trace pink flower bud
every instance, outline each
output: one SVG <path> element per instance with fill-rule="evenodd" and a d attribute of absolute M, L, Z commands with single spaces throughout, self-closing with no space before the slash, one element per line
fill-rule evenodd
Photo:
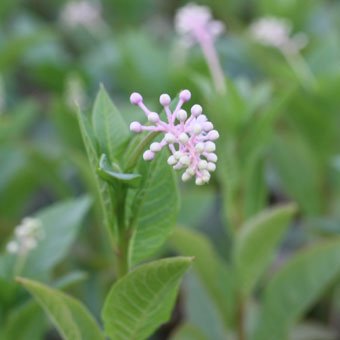
<path fill-rule="evenodd" d="M 202 110 L 203 111 L 201 106 L 197 104 L 196 103 L 193 107 L 192 105 L 191 112 L 194 117 L 197 117 L 202 114 Z"/>
<path fill-rule="evenodd" d="M 133 93 L 132 93 L 130 97 L 130 101 L 133 105 L 137 105 L 141 103 L 143 100 L 143 98 L 139 93 L 135 92 Z"/>
<path fill-rule="evenodd" d="M 183 102 L 186 102 L 190 100 L 191 96 L 191 92 L 188 90 L 184 90 L 180 92 L 179 97 Z"/>
<path fill-rule="evenodd" d="M 171 102 L 171 99 L 169 95 L 167 94 L 163 94 L 161 95 L 159 100 L 161 105 L 164 106 L 169 106 Z"/>
<path fill-rule="evenodd" d="M 130 125 L 130 131 L 137 133 L 140 133 L 142 130 L 142 125 L 138 122 L 134 121 L 136 122 L 132 122 Z"/>
<path fill-rule="evenodd" d="M 148 150 L 146 151 L 145 151 L 143 155 L 143 159 L 146 161 L 149 161 L 153 159 L 155 155 L 154 152 L 150 151 L 152 150 Z"/>

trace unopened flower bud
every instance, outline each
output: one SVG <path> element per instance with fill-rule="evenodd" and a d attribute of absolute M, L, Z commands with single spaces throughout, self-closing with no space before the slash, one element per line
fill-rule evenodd
<path fill-rule="evenodd" d="M 209 162 L 217 162 L 218 158 L 216 154 L 214 153 L 208 153 L 206 157 Z"/>
<path fill-rule="evenodd" d="M 135 92 L 133 93 L 132 93 L 130 97 L 130 101 L 133 105 L 137 105 L 141 103 L 143 100 L 143 98 L 139 93 Z"/>
<path fill-rule="evenodd" d="M 204 143 L 200 142 L 196 144 L 195 149 L 198 153 L 202 153 L 205 149 L 205 147 Z"/>
<path fill-rule="evenodd" d="M 198 185 L 203 185 L 205 183 L 203 179 L 201 177 L 197 177 L 195 181 L 195 184 Z"/>
<path fill-rule="evenodd" d="M 176 164 L 177 163 L 177 159 L 172 155 L 168 158 L 167 163 L 172 166 Z"/>
<path fill-rule="evenodd" d="M 197 123 L 192 126 L 192 131 L 195 135 L 199 135 L 201 133 L 202 129 L 201 125 Z"/>
<path fill-rule="evenodd" d="M 180 92 L 179 96 L 180 100 L 183 100 L 181 101 L 186 102 L 190 100 L 191 96 L 191 94 L 189 90 L 184 90 Z"/>
<path fill-rule="evenodd" d="M 189 136 L 185 133 L 184 132 L 180 134 L 178 138 L 180 142 L 180 143 L 185 144 L 188 142 L 189 138 Z"/>
<path fill-rule="evenodd" d="M 150 151 L 152 150 L 148 150 L 143 153 L 143 158 L 145 161 L 149 161 L 153 159 L 155 155 L 154 152 Z"/>
<path fill-rule="evenodd" d="M 190 163 L 190 158 L 188 156 L 184 155 L 185 156 L 182 156 L 179 160 L 180 163 L 184 165 L 187 165 L 187 167 Z"/>
<path fill-rule="evenodd" d="M 179 151 L 177 151 L 174 153 L 174 157 L 178 160 L 182 157 L 183 154 Z"/>
<path fill-rule="evenodd" d="M 214 172 L 216 169 L 216 164 L 212 162 L 209 162 L 207 166 L 207 170 L 211 172 Z"/>
<path fill-rule="evenodd" d="M 176 117 L 180 122 L 181 120 L 181 122 L 186 120 L 187 118 L 187 113 L 186 111 L 181 109 L 181 110 L 178 111 L 176 115 Z"/>
<path fill-rule="evenodd" d="M 211 140 L 215 140 L 219 138 L 219 134 L 218 131 L 214 130 L 213 130 L 209 132 L 207 137 Z"/>
<path fill-rule="evenodd" d="M 209 141 L 205 143 L 205 151 L 210 152 L 214 152 L 216 149 L 215 143 L 214 143 L 210 141 Z"/>
<path fill-rule="evenodd" d="M 184 172 L 181 177 L 183 182 L 184 182 L 188 181 L 191 177 L 189 173 L 188 172 Z"/>
<path fill-rule="evenodd" d="M 209 131 L 213 129 L 213 124 L 210 122 L 205 122 L 204 121 L 203 126 L 204 131 Z"/>
<path fill-rule="evenodd" d="M 140 133 L 142 131 L 142 127 L 140 123 L 138 122 L 132 122 L 130 125 L 130 131 L 137 133 Z"/>
<path fill-rule="evenodd" d="M 169 95 L 167 94 L 163 94 L 161 95 L 159 100 L 161 105 L 164 106 L 169 106 L 171 102 L 171 99 Z"/>
<path fill-rule="evenodd" d="M 208 165 L 207 161 L 203 160 L 200 160 L 198 164 L 198 168 L 201 170 L 202 170 L 206 169 Z"/>
<path fill-rule="evenodd" d="M 171 133 L 166 133 L 164 139 L 168 144 L 172 144 L 176 142 L 176 137 Z"/>
<path fill-rule="evenodd" d="M 199 117 L 197 116 L 201 115 L 203 110 L 201 106 L 197 104 L 196 104 L 194 105 L 193 105 L 191 109 L 191 114 L 195 117 Z"/>
<path fill-rule="evenodd" d="M 158 152 L 160 151 L 162 147 L 160 143 L 156 142 L 152 143 L 150 146 L 150 150 L 153 152 Z"/>
<path fill-rule="evenodd" d="M 159 115 L 155 112 L 151 112 L 148 116 L 148 120 L 152 123 L 157 123 L 159 120 Z"/>

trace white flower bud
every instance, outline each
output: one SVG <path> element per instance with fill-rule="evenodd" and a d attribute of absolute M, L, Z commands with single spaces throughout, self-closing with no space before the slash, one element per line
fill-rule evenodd
<path fill-rule="evenodd" d="M 202 180 L 205 182 L 209 182 L 209 181 L 211 177 L 210 173 L 208 172 L 204 173 L 202 175 Z"/>
<path fill-rule="evenodd" d="M 167 94 L 163 94 L 161 95 L 159 100 L 161 105 L 164 106 L 169 106 L 171 102 L 171 99 L 169 95 Z"/>
<path fill-rule="evenodd" d="M 180 121 L 182 122 L 186 120 L 187 118 L 187 112 L 184 110 L 182 109 L 178 111 L 176 115 L 176 118 Z"/>
<path fill-rule="evenodd" d="M 206 169 L 208 165 L 207 161 L 203 160 L 200 160 L 198 163 L 198 167 L 201 171 L 202 170 Z"/>
<path fill-rule="evenodd" d="M 193 105 L 191 109 L 191 114 L 195 117 L 199 117 L 197 116 L 201 115 L 203 110 L 201 106 L 197 104 L 196 104 L 194 105 Z"/>
<path fill-rule="evenodd" d="M 177 159 L 172 155 L 168 158 L 167 163 L 172 166 L 176 164 L 177 163 Z"/>
<path fill-rule="evenodd" d="M 209 131 L 213 129 L 213 124 L 210 122 L 208 121 L 203 123 L 203 127 L 204 131 Z"/>
<path fill-rule="evenodd" d="M 219 138 L 219 134 L 218 131 L 214 130 L 213 130 L 209 132 L 207 136 L 210 140 L 215 140 Z"/>
<path fill-rule="evenodd" d="M 181 142 L 179 143 L 186 144 L 188 142 L 189 138 L 189 136 L 185 133 L 184 132 L 180 134 L 178 138 L 178 140 Z"/>
<path fill-rule="evenodd" d="M 207 167 L 208 171 L 213 172 L 216 170 L 216 164 L 212 162 L 209 162 Z"/>
<path fill-rule="evenodd" d="M 208 121 L 207 117 L 206 116 L 202 114 L 203 115 L 201 115 L 198 117 L 197 117 L 196 121 L 201 124 Z"/>
<path fill-rule="evenodd" d="M 190 176 L 194 176 L 195 175 L 195 171 L 192 167 L 188 167 L 186 171 Z"/>
<path fill-rule="evenodd" d="M 178 160 L 182 157 L 183 153 L 179 151 L 177 151 L 174 153 L 174 157 Z"/>
<path fill-rule="evenodd" d="M 154 152 L 150 151 L 152 150 L 148 150 L 146 151 L 145 151 L 143 155 L 143 159 L 146 161 L 149 161 L 153 159 L 155 155 Z"/>
<path fill-rule="evenodd" d="M 198 153 L 202 153 L 204 151 L 205 147 L 204 143 L 200 142 L 195 145 L 195 149 Z"/>
<path fill-rule="evenodd" d="M 188 181 L 191 177 L 189 173 L 185 172 L 184 172 L 181 177 L 183 182 L 184 182 Z"/>
<path fill-rule="evenodd" d="M 182 156 L 179 160 L 180 163 L 187 166 L 190 164 L 190 159 L 187 155 L 183 155 L 185 156 Z"/>
<path fill-rule="evenodd" d="M 168 144 L 172 144 L 176 142 L 176 137 L 171 133 L 166 133 L 164 139 Z"/>
<path fill-rule="evenodd" d="M 209 162 L 217 162 L 218 158 L 216 154 L 214 153 L 208 153 L 206 157 Z"/>
<path fill-rule="evenodd" d="M 158 152 L 162 149 L 162 145 L 160 143 L 156 142 L 152 143 L 150 146 L 150 150 L 153 152 Z"/>
<path fill-rule="evenodd" d="M 204 180 L 200 177 L 197 177 L 195 181 L 195 184 L 198 185 L 203 185 L 204 184 Z"/>
<path fill-rule="evenodd" d="M 147 116 L 149 117 L 147 117 L 149 121 L 153 123 L 157 123 L 159 120 L 159 116 L 156 112 L 152 112 Z"/>
<path fill-rule="evenodd" d="M 197 123 L 193 125 L 192 128 L 192 132 L 197 135 L 199 135 L 200 134 L 202 130 L 202 126 L 198 123 Z"/>
<path fill-rule="evenodd" d="M 130 131 L 137 133 L 140 133 L 142 131 L 142 127 L 140 123 L 135 121 L 136 122 L 132 122 L 130 125 Z"/>
<path fill-rule="evenodd" d="M 209 141 L 205 143 L 205 151 L 210 152 L 214 152 L 216 149 L 215 143 L 214 143 L 210 141 Z"/>

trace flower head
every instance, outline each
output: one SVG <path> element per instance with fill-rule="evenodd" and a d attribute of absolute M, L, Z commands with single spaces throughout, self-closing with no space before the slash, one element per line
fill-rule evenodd
<path fill-rule="evenodd" d="M 307 39 L 305 35 L 301 33 L 291 37 L 292 29 L 291 23 L 287 20 L 273 17 L 266 17 L 258 20 L 252 24 L 250 29 L 251 33 L 255 40 L 264 45 L 276 47 L 277 48 L 284 52 L 297 52 L 306 45 Z"/>
<path fill-rule="evenodd" d="M 44 236 L 42 226 L 40 220 L 33 218 L 27 217 L 22 220 L 22 223 L 15 228 L 15 235 L 13 239 L 7 244 L 7 250 L 9 253 L 18 254 L 24 256 L 29 252 L 36 247 L 38 243 Z"/>
<path fill-rule="evenodd" d="M 189 4 L 178 10 L 175 17 L 175 27 L 179 35 L 182 35 L 183 41 L 189 45 L 192 45 L 196 42 L 201 42 L 207 39 L 211 39 L 213 40 L 224 31 L 224 25 L 221 21 L 213 20 L 211 12 L 209 8 L 205 6 L 197 5 L 193 3 L 189 3 Z"/>
<path fill-rule="evenodd" d="M 143 155 L 144 160 L 152 160 L 156 154 L 166 146 L 170 149 L 171 155 L 168 159 L 168 164 L 172 166 L 176 170 L 183 169 L 182 180 L 186 181 L 195 176 L 197 186 L 208 182 L 210 178 L 210 173 L 216 169 L 217 156 L 214 152 L 216 148 L 214 141 L 219 137 L 218 132 L 213 129 L 213 125 L 202 112 L 202 107 L 196 104 L 191 107 L 190 115 L 182 108 L 183 104 L 189 101 L 191 97 L 191 93 L 187 90 L 182 90 L 179 95 L 179 100 L 175 108 L 172 112 L 170 108 L 171 99 L 168 94 L 162 94 L 159 100 L 166 114 L 167 121 L 162 121 L 158 113 L 150 111 L 143 102 L 142 96 L 138 93 L 133 93 L 130 97 L 131 103 L 138 106 L 142 109 L 151 125 L 143 125 L 136 121 L 131 123 L 130 128 L 132 132 L 139 133 L 143 131 L 153 131 L 162 133 L 164 136 L 160 142 L 154 142 L 150 145 L 150 149 L 145 151 Z"/>
<path fill-rule="evenodd" d="M 100 12 L 100 5 L 84 0 L 78 1 L 73 1 L 66 4 L 62 11 L 60 16 L 61 20 L 66 26 L 71 27 L 75 27 L 81 25 L 87 27 L 92 27 L 96 26 L 101 19 Z"/>

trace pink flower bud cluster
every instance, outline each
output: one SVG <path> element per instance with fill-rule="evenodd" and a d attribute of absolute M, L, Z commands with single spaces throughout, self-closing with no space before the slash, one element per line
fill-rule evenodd
<path fill-rule="evenodd" d="M 182 180 L 186 181 L 194 177 L 196 185 L 202 185 L 208 182 L 211 176 L 210 173 L 215 171 L 217 158 L 215 153 L 216 147 L 214 141 L 219 138 L 219 133 L 214 129 L 213 125 L 202 112 L 202 107 L 197 104 L 192 106 L 190 115 L 182 108 L 183 104 L 190 100 L 191 94 L 189 90 L 182 90 L 179 95 L 179 100 L 175 109 L 172 112 L 170 108 L 171 99 L 168 94 L 162 94 L 159 99 L 160 103 L 163 107 L 167 117 L 167 121 L 162 121 L 158 113 L 150 111 L 144 104 L 142 96 L 138 93 L 132 93 L 130 97 L 131 103 L 138 106 L 142 109 L 151 125 L 143 125 L 136 121 L 132 122 L 130 126 L 131 131 L 137 133 L 144 131 L 152 131 L 164 133 L 163 139 L 159 142 L 154 142 L 150 145 L 150 149 L 144 152 L 143 158 L 148 161 L 153 159 L 156 153 L 160 152 L 166 145 L 170 148 L 171 155 L 168 159 L 168 164 L 172 166 L 176 170 L 185 170 L 182 176 Z"/>
<path fill-rule="evenodd" d="M 175 28 L 178 33 L 182 38 L 184 43 L 190 46 L 197 42 L 201 43 L 208 39 L 213 40 L 224 32 L 224 24 L 220 21 L 213 19 L 211 11 L 209 7 L 205 6 L 201 6 L 193 3 L 190 3 L 185 6 L 179 9 L 176 14 L 175 19 Z"/>

